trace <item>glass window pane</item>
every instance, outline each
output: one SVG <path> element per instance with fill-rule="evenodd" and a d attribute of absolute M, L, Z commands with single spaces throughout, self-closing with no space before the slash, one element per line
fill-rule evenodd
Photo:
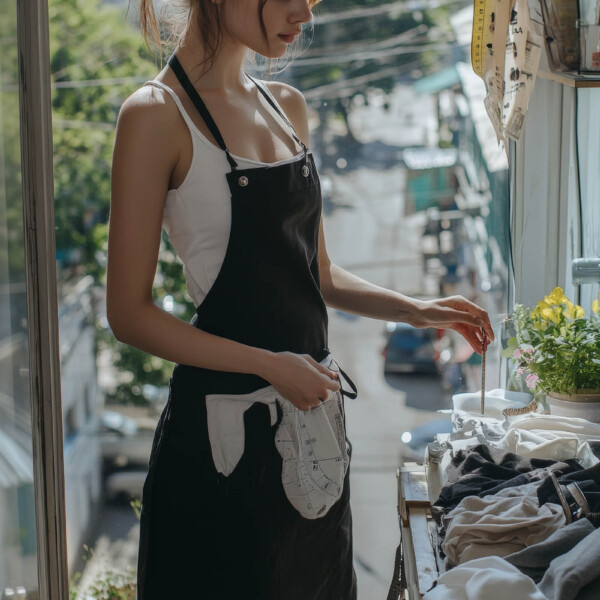
<path fill-rule="evenodd" d="M 600 237 L 598 233 L 600 229 L 600 174 L 597 167 L 600 154 L 600 116 L 597 109 L 600 102 L 600 89 L 583 89 L 577 90 L 578 98 L 577 124 L 578 130 L 578 152 L 580 181 L 582 232 L 583 239 L 582 250 L 582 256 L 586 258 L 600 258 Z M 588 283 L 580 287 L 580 303 L 588 311 L 594 300 L 599 299 L 600 281 L 594 284 Z"/>
<path fill-rule="evenodd" d="M 399 292 L 427 299 L 459 292 L 487 307 L 496 324 L 506 312 L 509 282 L 508 183 L 506 157 L 498 151 L 488 118 L 481 110 L 483 82 L 468 74 L 467 49 L 453 44 L 466 33 L 450 25 L 451 10 L 391 12 L 387 4 L 370 17 L 355 18 L 363 2 L 330 0 L 318 7 L 312 47 L 274 77 L 303 90 L 308 101 L 312 151 L 319 166 L 327 247 L 334 262 L 359 276 Z M 61 336 L 68 535 L 72 580 L 81 572 L 80 589 L 136 563 L 138 526 L 134 510 L 119 498 L 140 493 L 156 419 L 165 401 L 170 365 L 114 341 L 102 310 L 110 156 L 115 118 L 123 98 L 158 71 L 155 61 L 146 59 L 137 27 L 123 17 L 124 2 L 50 0 L 51 66 L 56 87 L 53 94 L 58 265 L 61 289 Z M 356 540 L 361 597 L 385 596 L 398 540 L 394 485 L 395 471 L 401 460 L 422 460 L 424 445 L 440 426 L 436 409 L 448 407 L 453 392 L 479 389 L 482 363 L 467 343 L 452 332 L 418 330 L 330 310 L 330 348 L 360 387 L 361 401 L 348 404 L 350 439 L 355 442 L 353 486 Z M 186 293 L 181 267 L 165 238 L 159 257 L 154 294 L 161 307 L 187 321 L 195 309 Z M 499 385 L 499 347 L 496 343 L 488 358 L 488 389 Z M 435 428 L 415 433 L 412 445 L 401 443 L 409 432 L 436 420 Z M 387 517 L 373 520 L 374 503 Z M 250 61 L 247 69 L 261 74 Z M 93 358 L 98 350 L 96 374 Z"/>
<path fill-rule="evenodd" d="M 33 598 L 38 596 L 36 527 L 33 473 L 31 413 L 30 406 L 27 314 L 21 175 L 16 8 L 16 0 L 0 0 L 0 150 L 0 597 Z"/>
<path fill-rule="evenodd" d="M 60 340 L 68 562 L 72 590 L 95 597 L 116 597 L 115 588 L 126 588 L 134 579 L 137 557 L 139 522 L 130 496 L 139 496 L 147 469 L 153 433 L 169 376 L 163 362 L 119 344 L 109 330 L 104 311 L 104 283 L 108 211 L 110 199 L 110 171 L 116 119 L 121 104 L 132 91 L 154 75 L 156 64 L 148 56 L 137 27 L 132 24 L 133 6 L 126 17 L 127 2 L 102 2 L 98 0 L 49 0 L 50 66 L 53 81 L 52 100 L 56 233 Z M 90 592 L 92 586 L 101 591 Z"/>

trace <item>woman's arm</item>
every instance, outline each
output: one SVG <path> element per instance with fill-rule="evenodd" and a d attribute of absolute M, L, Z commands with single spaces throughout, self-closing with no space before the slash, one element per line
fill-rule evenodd
<path fill-rule="evenodd" d="M 327 253 L 322 224 L 319 235 L 319 268 L 322 294 L 328 306 L 348 312 L 377 319 L 406 322 L 416 327 L 434 327 L 442 329 L 452 329 L 463 335 L 476 352 L 481 353 L 482 328 L 488 341 L 493 341 L 494 335 L 487 312 L 478 306 L 461 296 L 455 296 L 427 301 L 415 299 L 373 284 L 352 274 L 331 262 Z"/>
<path fill-rule="evenodd" d="M 454 330 L 463 335 L 476 352 L 481 352 L 482 329 L 488 341 L 494 340 L 494 334 L 486 311 L 461 296 L 456 296 L 426 301 L 415 299 L 375 285 L 352 274 L 331 262 L 327 253 L 322 222 L 319 233 L 319 265 L 321 289 L 325 301 L 328 306 L 356 314 L 373 318 L 392 321 L 403 321 L 417 327 L 433 327 Z M 279 83 L 269 83 L 271 90 L 283 107 L 304 143 L 308 145 L 309 141 L 308 118 L 306 103 L 301 93 L 287 85 Z"/>
<path fill-rule="evenodd" d="M 113 161 L 107 284 L 107 316 L 114 334 L 118 340 L 170 361 L 214 370 L 257 374 L 273 384 L 284 395 L 302 409 L 318 404 L 318 397 L 325 398 L 329 389 L 336 390 L 340 387 L 333 373 L 310 358 L 289 353 L 273 353 L 208 334 L 164 311 L 154 303 L 152 292 L 160 242 L 163 210 L 172 172 L 177 164 L 182 140 L 189 139 L 189 133 L 171 100 L 154 88 L 144 87 L 125 102 L 119 116 Z"/>

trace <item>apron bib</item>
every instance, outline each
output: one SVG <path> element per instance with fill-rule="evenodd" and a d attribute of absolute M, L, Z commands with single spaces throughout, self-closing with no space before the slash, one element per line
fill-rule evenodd
<path fill-rule="evenodd" d="M 352 543 L 348 470 L 340 481 L 339 497 L 321 518 L 304 518 L 290 503 L 282 482 L 283 459 L 274 442 L 288 406 L 250 401 L 237 418 L 243 421 L 243 444 L 224 474 L 216 469 L 208 426 L 207 399 L 264 394 L 270 383 L 255 375 L 216 371 L 178 364 L 172 374 L 168 401 L 157 426 L 143 493 L 138 562 L 138 600 L 251 600 L 355 600 L 356 580 L 352 565 Z M 253 80 L 261 94 L 288 125 L 296 142 L 303 148 L 303 156 L 292 162 L 250 169 L 239 169 L 211 116 L 174 54 L 168 62 L 232 166 L 226 178 L 231 192 L 231 230 L 226 254 L 218 276 L 192 320 L 192 325 L 211 334 L 275 352 L 288 351 L 312 356 L 317 362 L 327 360 L 327 310 L 320 291 L 317 251 L 322 199 L 318 177 L 313 158 L 273 98 L 260 82 Z M 295 436 L 282 436 L 282 429 L 277 437 L 280 448 Z M 343 422 L 342 394 L 336 401 Z M 346 438 L 348 458 L 352 448 Z"/>

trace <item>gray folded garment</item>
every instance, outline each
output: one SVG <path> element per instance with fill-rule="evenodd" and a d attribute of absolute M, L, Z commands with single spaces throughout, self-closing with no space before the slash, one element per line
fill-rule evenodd
<path fill-rule="evenodd" d="M 567 553 L 552 560 L 548 569 L 542 580 L 538 585 L 538 589 L 550 600 L 597 600 L 600 596 L 600 528 L 588 535 L 583 539 Z"/>
<path fill-rule="evenodd" d="M 554 531 L 547 539 L 530 546 L 504 557 L 506 561 L 517 567 L 522 572 L 530 577 L 537 583 L 542 579 L 551 562 L 558 557 L 568 552 L 586 537 L 594 531 L 594 527 L 588 519 L 584 518 L 574 522 L 567 526 Z"/>

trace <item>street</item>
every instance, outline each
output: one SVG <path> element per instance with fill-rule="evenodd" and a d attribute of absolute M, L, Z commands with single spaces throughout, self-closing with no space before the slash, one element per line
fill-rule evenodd
<path fill-rule="evenodd" d="M 351 469 L 352 506 L 354 523 L 354 563 L 359 585 L 359 600 L 377 600 L 386 598 L 392 576 L 396 549 L 399 542 L 397 511 L 396 469 L 400 464 L 400 433 L 440 416 L 434 413 L 407 406 L 405 394 L 387 383 L 383 374 L 384 323 L 330 311 L 330 348 L 342 367 L 358 387 L 358 399 L 346 401 L 348 436 L 353 446 Z M 417 294 L 422 291 L 421 264 L 419 249 L 420 216 L 402 219 L 402 202 L 403 168 L 398 167 L 384 170 L 358 169 L 348 174 L 333 176 L 333 189 L 343 197 L 345 207 L 333 211 L 324 221 L 328 253 L 333 260 L 353 273 L 382 286 L 408 294 Z M 414 390 L 415 385 L 423 397 L 423 404 L 431 404 L 431 396 L 439 394 L 439 380 L 429 375 L 394 378 L 397 386 L 409 381 L 407 389 Z"/>

